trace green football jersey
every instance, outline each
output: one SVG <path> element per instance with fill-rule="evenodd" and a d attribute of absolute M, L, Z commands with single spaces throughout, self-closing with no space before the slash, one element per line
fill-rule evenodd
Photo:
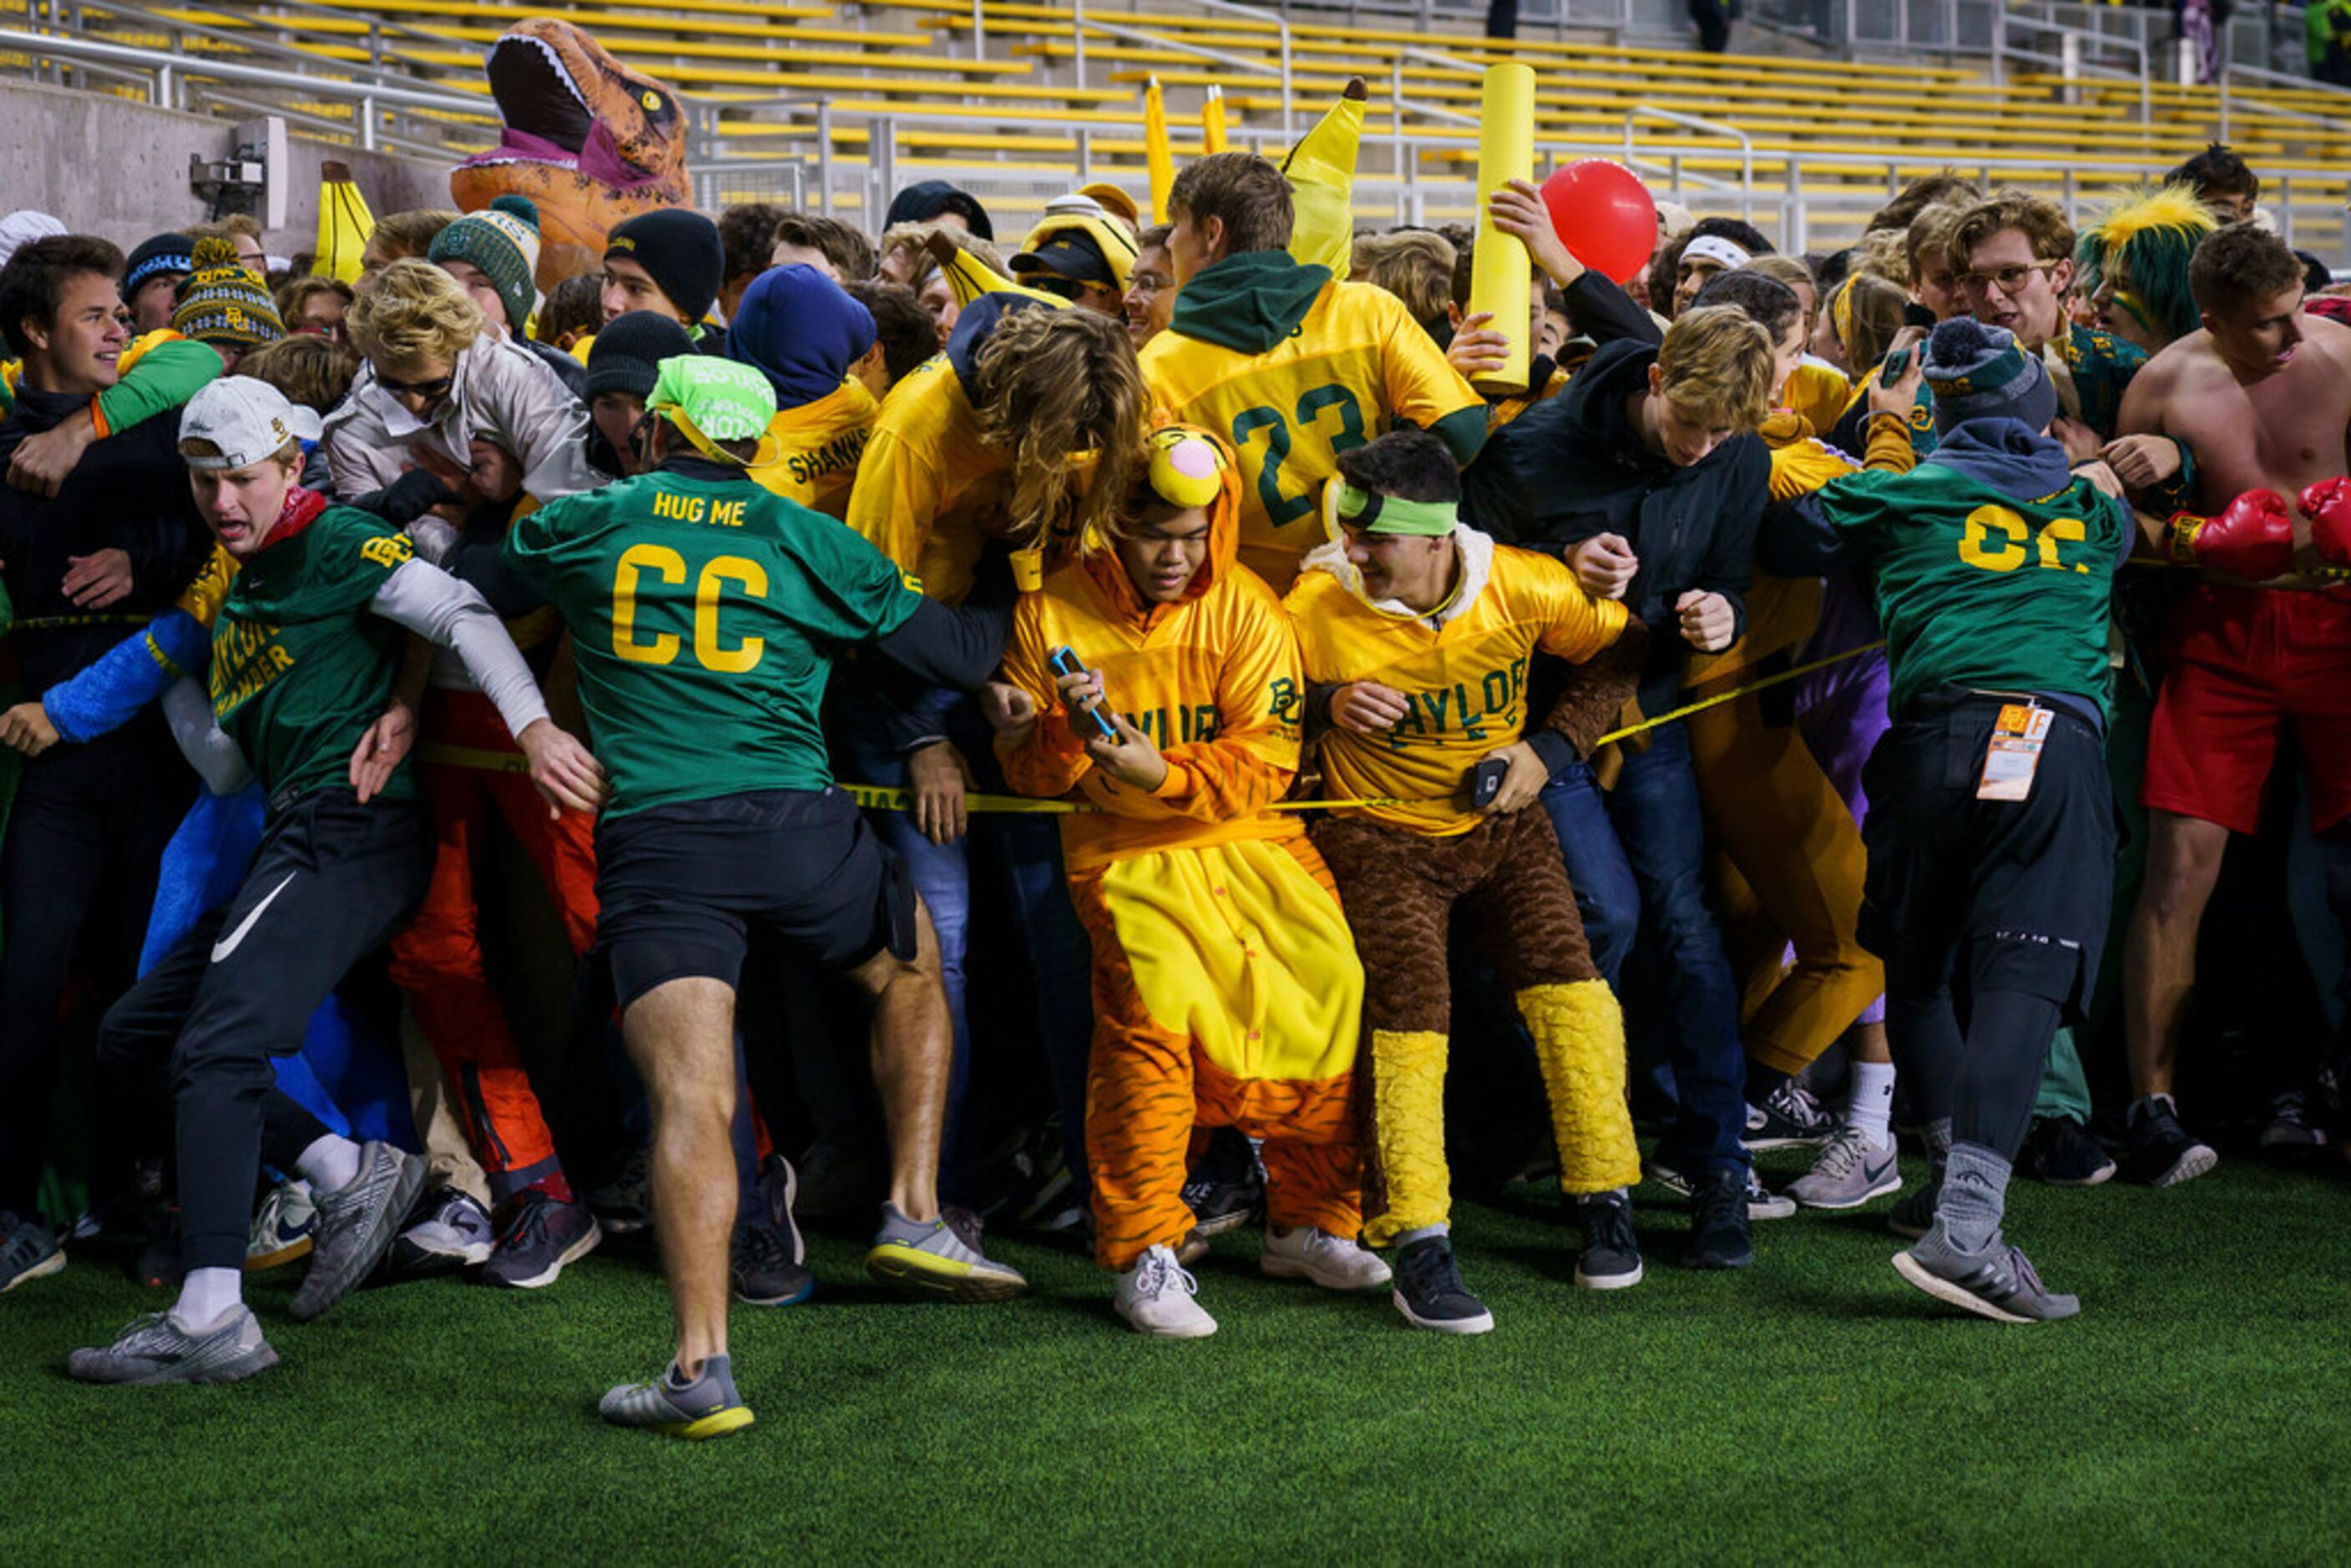
<path fill-rule="evenodd" d="M 369 612 L 386 578 L 413 557 L 411 541 L 371 514 L 349 507 L 328 507 L 289 536 L 273 538 L 237 571 L 214 626 L 209 682 L 216 721 L 240 748 L 274 804 L 313 789 L 348 780 L 350 760 L 363 734 L 388 706 L 407 633 L 401 627 Z M 392 799 L 413 798 L 415 789 L 404 761 L 381 794 Z"/>
<path fill-rule="evenodd" d="M 919 586 L 863 538 L 834 519 L 770 493 L 751 480 L 705 480 L 661 471 L 550 503 L 514 524 L 504 543 L 507 559 L 558 607 L 569 629 L 593 749 L 611 778 L 611 816 L 664 804 L 765 789 L 824 789 L 832 780 L 819 714 L 836 650 L 893 632 L 922 604 Z"/>
<path fill-rule="evenodd" d="M 1894 712 L 1899 715 L 1920 692 L 1941 686 L 2073 695 L 2107 709 L 2108 622 L 2113 578 L 2126 550 L 2132 525 L 2120 507 L 2085 478 L 2039 500 L 2025 502 L 1930 461 L 1904 475 L 1870 471 L 1835 479 L 1816 495 L 1822 513 L 1874 572 L 1876 611 L 1886 636 Z"/>

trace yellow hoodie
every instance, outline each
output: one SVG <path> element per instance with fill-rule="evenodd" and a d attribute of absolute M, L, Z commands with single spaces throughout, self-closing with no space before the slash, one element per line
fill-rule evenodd
<path fill-rule="evenodd" d="M 1023 744 L 998 749 L 1011 788 L 1034 797 L 1073 796 L 1102 810 L 1062 819 L 1065 861 L 1072 876 L 1126 857 L 1171 849 L 1303 838 L 1299 818 L 1266 810 L 1285 794 L 1300 765 L 1303 695 L 1296 640 L 1271 589 L 1238 561 L 1241 479 L 1227 448 L 1223 489 L 1210 506 L 1209 555 L 1181 601 L 1146 604 L 1112 548 L 1101 543 L 1048 574 L 1042 591 L 1022 596 L 1005 657 L 1004 676 L 1031 695 L 1040 716 Z M 1157 745 L 1170 766 L 1161 788 L 1147 795 L 1100 773 L 1070 727 L 1047 659 L 1063 645 L 1102 676 L 1108 704 Z"/>
<path fill-rule="evenodd" d="M 983 443 L 978 417 L 951 361 L 943 353 L 910 372 L 882 401 L 855 476 L 844 521 L 898 565 L 899 570 L 919 579 L 927 596 L 953 605 L 967 594 L 988 529 L 998 529 L 1009 465 L 1003 453 Z"/>
<path fill-rule="evenodd" d="M 879 404 L 863 383 L 852 377 L 825 398 L 776 413 L 768 434 L 774 439 L 763 447 L 762 460 L 750 469 L 751 477 L 769 491 L 839 519 L 847 520 L 852 489 L 859 476 L 861 458 L 870 441 Z"/>

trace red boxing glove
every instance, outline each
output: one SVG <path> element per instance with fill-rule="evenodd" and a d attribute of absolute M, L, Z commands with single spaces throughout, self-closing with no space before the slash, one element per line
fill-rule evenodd
<path fill-rule="evenodd" d="M 2251 581 L 2260 581 L 2291 573 L 2294 552 L 2293 515 L 2283 497 L 2272 490 L 2261 489 L 2241 494 L 2219 516 L 2204 519 L 2184 512 L 2171 518 L 2171 554 L 2174 560 Z M 2346 517 L 2351 517 L 2351 506 L 2346 506 Z"/>
<path fill-rule="evenodd" d="M 2322 480 L 2304 488 L 2299 497 L 2300 509 L 2311 524 L 2313 543 L 2320 558 L 2330 566 L 2351 567 L 2351 478 L 2339 477 Z"/>

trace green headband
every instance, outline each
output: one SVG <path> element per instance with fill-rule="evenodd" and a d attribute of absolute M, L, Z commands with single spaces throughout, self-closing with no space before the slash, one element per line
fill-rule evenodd
<path fill-rule="evenodd" d="M 1332 480 L 1333 517 L 1340 523 L 1374 533 L 1436 538 L 1450 536 L 1458 522 L 1458 502 L 1422 502 L 1361 490 L 1340 478 Z"/>

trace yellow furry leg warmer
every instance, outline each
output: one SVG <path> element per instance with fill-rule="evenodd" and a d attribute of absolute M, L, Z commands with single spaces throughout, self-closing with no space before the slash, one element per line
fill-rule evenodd
<path fill-rule="evenodd" d="M 1573 1196 L 1633 1185 L 1640 1179 L 1639 1157 L 1626 1099 L 1625 1040 L 1620 1009 L 1606 983 L 1597 980 L 1531 987 L 1518 993 L 1515 1000 L 1532 1036 L 1548 1095 L 1561 1166 L 1562 1192 Z"/>
<path fill-rule="evenodd" d="M 1445 1156 L 1443 1090 L 1447 1061 L 1447 1036 L 1442 1032 L 1375 1030 L 1372 1034 L 1374 1155 L 1385 1188 L 1386 1208 L 1365 1225 L 1364 1239 L 1374 1246 L 1384 1245 L 1402 1232 L 1447 1222 L 1449 1215 L 1449 1175 Z"/>

